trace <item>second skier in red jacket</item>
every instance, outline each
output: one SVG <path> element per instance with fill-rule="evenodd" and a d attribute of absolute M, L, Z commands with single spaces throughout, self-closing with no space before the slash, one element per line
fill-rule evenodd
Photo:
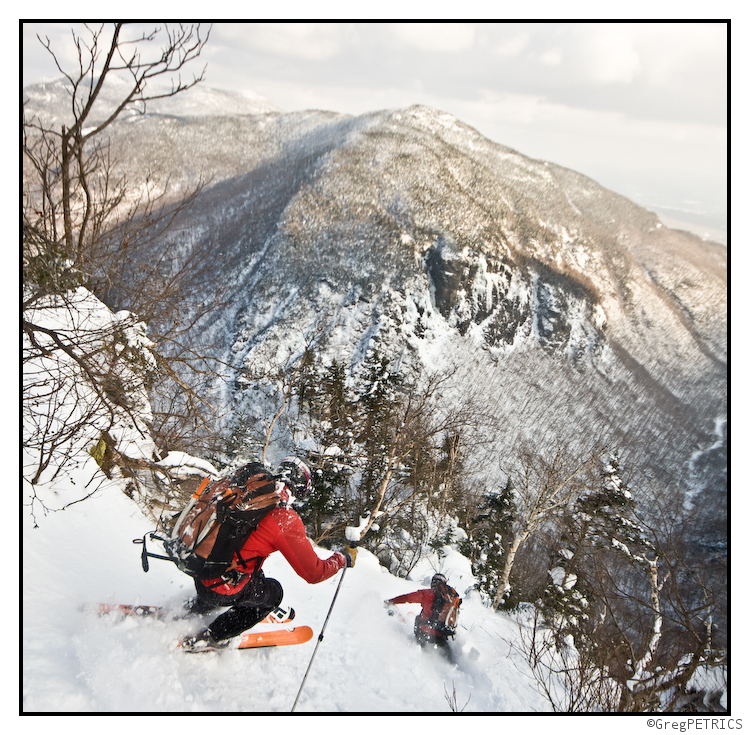
<path fill-rule="evenodd" d="M 414 629 L 415 636 L 421 644 L 431 644 L 441 647 L 447 646 L 448 638 L 454 635 L 457 622 L 458 611 L 461 601 L 455 589 L 448 585 L 446 577 L 442 574 L 435 574 L 432 578 L 430 588 L 420 590 L 395 597 L 385 601 L 386 608 L 396 604 L 411 603 L 419 603 L 422 607 L 421 611 L 416 617 Z"/>

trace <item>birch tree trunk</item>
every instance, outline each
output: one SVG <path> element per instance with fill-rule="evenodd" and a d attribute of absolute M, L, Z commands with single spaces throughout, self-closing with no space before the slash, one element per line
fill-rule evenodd
<path fill-rule="evenodd" d="M 505 557 L 504 561 L 502 574 L 492 606 L 495 611 L 501 605 L 506 595 L 511 589 L 509 581 L 510 576 L 515 558 L 519 548 L 529 535 L 529 531 L 524 531 L 523 533 L 515 537 Z"/>
<path fill-rule="evenodd" d="M 390 482 L 393 472 L 395 464 L 396 447 L 395 442 L 389 453 L 386 473 L 381 481 L 378 493 L 378 499 L 374 508 L 370 513 L 369 520 L 360 534 L 360 540 L 363 539 L 373 524 L 378 513 L 382 505 L 386 491 Z"/>

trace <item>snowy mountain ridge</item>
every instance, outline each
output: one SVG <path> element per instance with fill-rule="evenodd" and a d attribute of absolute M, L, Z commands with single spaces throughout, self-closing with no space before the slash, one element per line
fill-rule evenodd
<path fill-rule="evenodd" d="M 186 178 L 201 168 L 221 179 L 202 196 L 184 223 L 187 243 L 211 237 L 219 243 L 220 256 L 210 278 L 233 294 L 225 317 L 205 325 L 204 338 L 225 343 L 227 357 L 239 368 L 260 343 L 305 334 L 328 313 L 328 332 L 335 341 L 344 333 L 349 345 L 337 344 L 330 354 L 344 350 L 352 368 L 370 346 L 379 345 L 388 356 L 418 365 L 415 353 L 439 354 L 439 341 L 448 337 L 457 347 L 441 355 L 472 353 L 471 361 L 452 360 L 471 381 L 507 382 L 499 407 L 505 420 L 517 411 L 506 396 L 525 394 L 539 372 L 561 373 L 562 389 L 614 411 L 625 386 L 633 412 L 617 417 L 612 442 L 655 448 L 650 438 L 641 443 L 635 434 L 676 430 L 674 455 L 665 460 L 671 471 L 683 477 L 686 456 L 708 443 L 713 422 L 726 411 L 726 249 L 662 226 L 657 217 L 574 172 L 528 158 L 485 139 L 450 116 L 426 107 L 351 117 L 314 112 L 172 124 L 168 138 L 150 126 L 147 144 L 181 158 L 194 135 L 213 142 L 210 149 L 189 147 L 193 156 Z M 559 432 L 559 407 L 535 418 Z M 658 472 L 666 462 L 662 457 L 646 460 Z M 226 178 L 225 162 L 231 158 L 236 175 Z M 637 407 L 653 412 L 654 401 L 659 408 L 651 421 Z M 545 400 L 556 407 L 557 399 L 545 391 Z M 639 448 L 632 463 L 642 462 Z"/>
<path fill-rule="evenodd" d="M 224 311 L 199 323 L 194 342 L 216 344 L 223 359 L 233 366 L 216 396 L 221 406 L 262 419 L 266 410 L 235 380 L 259 348 L 299 350 L 306 336 L 323 328 L 327 338 L 322 361 L 342 356 L 352 377 L 368 350 L 375 347 L 404 370 L 455 369 L 457 381 L 489 396 L 487 408 L 503 431 L 497 438 L 496 455 L 511 457 L 520 443 L 531 437 L 540 447 L 583 439 L 620 448 L 624 466 L 640 485 L 686 486 L 704 509 L 725 505 L 725 467 L 718 456 L 696 473 L 691 458 L 715 445 L 714 426 L 726 418 L 727 303 L 726 248 L 663 225 L 658 217 L 580 174 L 494 143 L 448 114 L 422 106 L 350 116 L 318 111 L 283 113 L 248 105 L 239 115 L 222 93 L 192 90 L 170 102 L 172 114 L 127 115 L 112 127 L 111 146 L 120 168 L 134 183 L 147 172 L 165 181 L 176 198 L 202 177 L 210 183 L 180 222 L 175 245 L 186 252 L 209 243 L 215 249 L 196 306 L 219 293 L 228 300 Z M 32 86 L 26 90 L 32 111 L 60 114 L 60 98 L 49 100 Z"/>

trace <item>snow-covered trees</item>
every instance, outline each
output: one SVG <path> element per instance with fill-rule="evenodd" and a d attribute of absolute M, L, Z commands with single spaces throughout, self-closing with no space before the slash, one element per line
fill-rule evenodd
<path fill-rule="evenodd" d="M 114 314 L 88 291 L 79 288 L 59 298 L 40 299 L 23 313 L 23 397 L 24 477 L 28 483 L 32 514 L 81 499 L 82 492 L 51 503 L 37 495 L 36 486 L 65 470 L 87 446 L 101 442 L 96 459 L 108 475 L 115 457 L 129 457 L 132 461 L 151 460 L 154 449 L 149 433 L 150 405 L 148 399 L 149 382 L 158 365 L 143 325 L 131 314 L 124 312 Z"/>
<path fill-rule="evenodd" d="M 71 444 L 89 434 L 81 429 L 94 426 L 105 436 L 125 416 L 132 430 L 143 437 L 147 427 L 161 439 L 162 448 L 186 448 L 193 436 L 209 433 L 200 415 L 207 404 L 200 387 L 210 372 L 206 356 L 184 346 L 180 338 L 203 310 L 183 311 L 181 297 L 194 274 L 198 253 L 176 254 L 165 237 L 177 213 L 189 205 L 198 189 L 172 200 L 144 173 L 145 184 L 130 182 L 118 173 L 109 151 L 107 132 L 115 120 L 123 114 L 142 113 L 150 100 L 176 95 L 200 82 L 202 75 L 185 84 L 178 73 L 199 56 L 207 39 L 199 26 L 163 27 L 145 35 L 117 22 L 112 27 L 88 28 L 72 35 L 76 61 L 66 70 L 60 60 L 66 56 L 42 41 L 64 78 L 70 106 L 62 121 L 25 113 L 23 124 L 23 271 L 22 312 L 24 384 L 23 402 L 24 444 L 29 453 L 23 476 L 34 486 L 53 458 L 58 471 L 65 467 Z M 142 409 L 148 392 L 164 397 L 156 411 Z M 152 86 L 161 76 L 179 78 L 166 90 Z M 111 446 L 108 455 L 125 457 L 127 453 Z M 108 311 L 102 302 L 116 310 L 116 317 L 101 315 Z"/>
<path fill-rule="evenodd" d="M 519 450 L 520 469 L 512 474 L 514 495 L 518 509 L 508 533 L 507 549 L 504 554 L 496 592 L 492 604 L 496 610 L 510 594 L 510 578 L 519 550 L 532 537 L 543 530 L 557 518 L 563 516 L 570 505 L 583 493 L 589 482 L 588 475 L 597 462 L 602 450 L 595 449 L 583 455 L 569 451 L 560 445 L 551 457 L 544 456 L 529 447 Z"/>
<path fill-rule="evenodd" d="M 543 600 L 544 610 L 556 620 L 556 632 L 560 640 L 570 634 L 575 640 L 577 632 L 585 627 L 585 621 L 598 619 L 599 612 L 594 605 L 594 587 L 599 587 L 595 578 L 596 570 L 602 566 L 598 558 L 604 555 L 621 555 L 634 563 L 649 564 L 646 554 L 653 556 L 653 546 L 647 538 L 647 532 L 635 517 L 635 501 L 621 477 L 617 451 L 604 458 L 604 467 L 600 482 L 583 492 L 560 519 L 562 529 L 557 553 Z"/>
<path fill-rule="evenodd" d="M 475 415 L 467 406 L 461 412 L 449 411 L 441 401 L 441 393 L 451 384 L 451 374 L 407 378 L 397 364 L 374 346 L 354 368 L 337 359 L 322 365 L 324 338 L 293 351 L 277 371 L 262 348 L 251 352 L 240 380 L 242 390 L 266 411 L 256 416 L 256 431 L 251 431 L 252 418 L 242 417 L 246 435 L 242 440 L 239 424 L 232 436 L 232 455 L 252 459 L 254 449 L 266 451 L 272 442 L 280 442 L 306 460 L 313 471 L 314 493 L 298 507 L 313 537 L 319 542 L 342 536 L 346 526 L 360 527 L 361 537 L 395 570 L 405 574 L 419 558 L 420 551 L 457 524 L 447 518 L 464 503 L 460 478 L 464 471 L 462 459 L 469 447 L 462 440 Z M 445 523 L 428 520 L 430 516 L 447 519 Z M 268 414 L 268 406 L 274 406 L 275 417 Z"/>
<path fill-rule="evenodd" d="M 491 600 L 495 598 L 500 589 L 502 573 L 513 536 L 512 531 L 517 512 L 512 482 L 510 477 L 501 491 L 490 491 L 481 498 L 478 513 L 473 519 L 475 524 L 472 529 L 470 547 L 474 560 L 472 569 L 478 581 L 478 588 L 486 599 Z"/>
<path fill-rule="evenodd" d="M 361 470 L 361 480 L 358 491 L 360 505 L 357 509 L 358 515 L 364 515 L 375 507 L 378 512 L 397 462 L 402 458 L 400 446 L 402 434 L 399 424 L 404 405 L 403 378 L 390 365 L 390 361 L 376 349 L 372 349 L 366 356 L 361 368 L 362 377 L 354 400 L 358 404 L 355 439 L 362 448 L 364 464 Z"/>
<path fill-rule="evenodd" d="M 669 538 L 656 530 L 656 524 L 641 519 L 633 495 L 624 480 L 617 452 L 604 456 L 599 479 L 578 496 L 557 519 L 560 526 L 545 589 L 541 599 L 522 624 L 522 644 L 537 681 L 556 709 L 567 711 L 670 711 L 681 708 L 691 699 L 687 686 L 698 666 L 721 666 L 721 652 L 711 649 L 710 634 L 701 628 L 701 620 L 710 620 L 710 604 L 690 606 L 688 589 L 696 589 L 686 578 L 684 551 L 664 542 Z"/>

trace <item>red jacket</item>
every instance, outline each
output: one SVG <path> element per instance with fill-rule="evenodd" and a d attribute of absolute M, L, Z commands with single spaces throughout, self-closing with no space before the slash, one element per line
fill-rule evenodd
<path fill-rule="evenodd" d="M 432 613 L 435 596 L 435 592 L 428 588 L 405 594 L 388 600 L 388 602 L 395 604 L 410 603 L 416 603 L 421 604 L 422 608 L 421 615 L 423 619 L 428 619 Z"/>
<path fill-rule="evenodd" d="M 437 594 L 431 587 L 391 598 L 388 602 L 393 604 L 410 603 L 416 603 L 421 604 L 422 609 L 415 621 L 415 627 L 418 627 L 422 632 L 438 638 L 443 638 L 447 635 L 444 627 L 429 621 L 433 611 L 434 604 Z M 448 589 L 455 593 L 453 588 Z"/>
<path fill-rule="evenodd" d="M 240 591 L 249 581 L 251 573 L 260 568 L 267 557 L 275 551 L 280 551 L 298 575 L 309 583 L 314 584 L 328 579 L 347 564 L 345 557 L 338 551 L 324 561 L 318 556 L 306 534 L 304 525 L 296 512 L 290 508 L 279 507 L 270 512 L 260 523 L 258 527 L 250 536 L 242 548 L 238 559 L 236 554 L 234 559 L 236 568 L 242 572 L 247 572 L 247 576 L 242 576 L 237 584 L 220 584 L 214 587 L 222 579 L 203 580 L 203 584 L 219 594 L 233 595 Z"/>

